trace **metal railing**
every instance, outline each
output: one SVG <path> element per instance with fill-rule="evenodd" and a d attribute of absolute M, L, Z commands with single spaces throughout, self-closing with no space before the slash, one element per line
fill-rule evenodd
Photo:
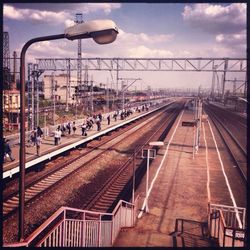
<path fill-rule="evenodd" d="M 245 235 L 246 231 L 245 226 L 245 220 L 246 212 L 245 208 L 236 207 L 221 205 L 213 204 L 209 204 L 209 222 L 210 236 L 213 238 L 218 239 L 219 246 L 224 247 L 245 247 Z"/>
<path fill-rule="evenodd" d="M 66 207 L 62 207 L 58 210 L 27 238 L 23 242 L 4 244 L 5 247 L 35 246 L 38 247 L 108 247 L 113 245 L 122 227 L 133 227 L 135 223 L 138 199 L 140 197 L 137 197 L 134 204 L 121 200 L 119 202 L 112 213 L 103 213 L 97 212 Z"/>

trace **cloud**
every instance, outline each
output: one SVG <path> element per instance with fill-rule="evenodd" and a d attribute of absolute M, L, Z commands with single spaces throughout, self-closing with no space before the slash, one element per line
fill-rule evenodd
<path fill-rule="evenodd" d="M 246 45 L 246 33 L 240 32 L 242 33 L 228 34 L 220 34 L 216 36 L 216 42 L 223 44 L 225 44 L 229 46 L 240 45 Z"/>
<path fill-rule="evenodd" d="M 143 45 L 141 45 L 130 49 L 128 49 L 129 55 L 129 57 L 173 57 L 173 53 L 172 52 L 167 50 L 151 49 L 148 48 Z"/>
<path fill-rule="evenodd" d="M 4 5 L 3 9 L 3 13 L 4 17 L 11 19 L 19 20 L 23 20 L 24 19 L 24 15 L 26 11 L 24 11 L 16 10 L 13 6 L 5 5 Z"/>
<path fill-rule="evenodd" d="M 87 4 L 83 4 L 83 6 L 80 10 L 82 9 L 82 12 L 86 14 L 93 12 L 102 11 L 104 11 L 105 14 L 110 14 L 113 9 L 117 9 L 121 8 L 121 4 L 119 3 L 85 3 Z"/>
<path fill-rule="evenodd" d="M 63 40 L 59 41 L 47 41 L 36 43 L 31 46 L 29 50 L 29 52 L 37 58 L 41 57 L 44 58 L 44 57 L 55 58 L 75 57 L 76 57 L 76 43 L 74 43 L 64 40 L 66 41 Z"/>
<path fill-rule="evenodd" d="M 54 4 L 55 5 L 47 4 L 15 4 L 13 5 L 5 4 L 3 10 L 4 17 L 10 19 L 22 21 L 20 20 L 30 20 L 34 22 L 43 22 L 49 23 L 53 25 L 64 23 L 66 28 L 67 27 L 74 25 L 74 21 L 75 17 L 72 13 L 72 9 L 76 11 L 74 12 L 86 14 L 95 12 L 99 11 L 103 11 L 106 15 L 110 14 L 113 9 L 117 9 L 121 7 L 121 3 L 85 3 L 81 4 L 58 4 L 60 5 Z"/>
<path fill-rule="evenodd" d="M 170 41 L 174 38 L 174 34 L 162 34 L 150 35 L 143 33 L 135 34 L 126 32 L 121 29 L 119 29 L 119 35 L 117 39 L 117 41 L 121 42 L 121 43 L 125 44 L 125 43 L 129 45 L 137 43 L 146 43 L 150 44 L 161 43 Z"/>
<path fill-rule="evenodd" d="M 112 10 L 121 8 L 121 3 L 53 3 L 55 4 L 47 3 L 13 3 L 12 6 L 14 6 L 19 9 L 28 9 L 44 11 L 43 10 L 49 11 L 48 10 L 56 12 L 68 12 L 72 13 L 73 11 L 76 13 L 80 13 L 82 12 L 86 14 L 95 12 L 99 11 L 103 11 L 107 14 L 109 14 Z"/>
<path fill-rule="evenodd" d="M 192 27 L 202 29 L 203 31 L 215 34 L 227 33 L 228 34 L 238 32 L 242 30 L 246 29 L 246 3 L 234 3 L 227 6 L 223 6 L 218 4 L 202 4 L 186 5 L 182 14 L 184 21 Z"/>
<path fill-rule="evenodd" d="M 5 18 L 7 18 L 17 20 L 29 20 L 37 22 L 47 22 L 51 24 L 57 25 L 59 23 L 63 23 L 66 18 L 69 17 L 69 14 L 63 11 L 59 12 L 34 10 L 32 9 L 18 9 L 10 5 L 4 5 L 3 12 Z"/>
<path fill-rule="evenodd" d="M 71 26 L 75 25 L 75 24 L 74 20 L 70 19 L 66 19 L 68 20 L 65 20 L 64 24 L 65 22 L 65 26 L 66 28 Z"/>
<path fill-rule="evenodd" d="M 62 59 L 69 58 L 76 58 L 77 56 L 77 43 L 72 42 L 67 40 L 60 40 L 56 41 L 45 41 L 37 43 L 35 43 L 31 45 L 27 52 L 26 61 L 31 63 L 35 63 L 37 58 L 64 58 Z M 19 49 L 16 49 L 18 55 L 20 55 L 21 48 L 17 48 Z"/>
<path fill-rule="evenodd" d="M 217 35 L 215 39 L 218 45 L 222 47 L 222 46 L 230 50 L 233 55 L 238 56 L 246 57 L 246 48 L 247 50 L 246 41 L 246 33 L 244 32 L 240 32 L 242 33 L 228 34 L 221 34 Z"/>

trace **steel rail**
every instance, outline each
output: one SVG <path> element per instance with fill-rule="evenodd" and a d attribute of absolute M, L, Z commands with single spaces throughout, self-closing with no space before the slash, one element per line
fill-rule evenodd
<path fill-rule="evenodd" d="M 245 156 L 247 157 L 247 153 L 246 150 L 236 138 L 232 133 L 221 121 L 218 117 L 218 115 L 213 112 L 212 114 L 216 117 L 217 120 L 221 125 L 227 132 L 240 149 Z"/>
<path fill-rule="evenodd" d="M 235 122 L 237 122 L 237 131 L 241 131 L 242 130 L 238 127 L 241 126 L 242 129 L 247 129 L 247 125 L 245 120 L 243 117 L 239 116 L 232 111 L 223 109 L 217 106 L 214 105 L 210 106 L 209 107 L 210 111 L 212 109 L 214 113 L 218 116 L 222 116 L 227 120 L 232 122 L 230 124 L 233 126 L 235 126 Z M 242 145 L 235 136 L 233 136 L 232 132 L 229 131 L 231 130 L 228 130 L 232 135 L 240 146 L 245 153 L 246 155 L 246 150 L 244 149 Z M 226 126 L 225 128 L 227 129 Z"/>
<path fill-rule="evenodd" d="M 36 185 L 39 181 L 41 183 L 46 178 L 52 178 L 50 177 L 63 169 L 61 168 L 66 168 L 69 166 L 68 165 L 80 160 L 86 156 L 88 154 L 99 147 L 117 138 L 117 133 L 116 135 L 109 139 L 97 145 L 96 147 L 92 148 L 87 152 L 82 155 L 76 157 L 65 162 L 65 164 L 58 164 L 56 168 L 50 171 L 43 176 L 37 179 L 26 185 L 25 190 L 34 188 L 32 190 L 35 194 Z M 109 149 L 106 149 L 99 154 L 94 158 L 86 162 L 82 165 L 77 167 L 67 175 L 66 175 L 58 180 L 53 182 L 54 181 L 48 180 L 50 181 L 41 185 L 45 188 L 42 190 L 38 187 L 39 193 L 38 191 L 36 195 L 32 196 L 25 201 L 25 205 L 26 204 L 36 199 L 43 194 L 48 191 L 57 184 L 71 175 L 82 168 L 102 155 Z M 13 203 L 11 202 L 7 202 L 14 198 L 15 197 L 16 197 L 18 192 L 13 192 L 13 194 L 5 197 L 7 197 L 7 199 L 5 198 L 3 203 L 3 207 L 9 206 L 10 208 L 10 203 Z M 4 215 L 4 219 L 5 219 L 11 215 L 16 211 L 17 207 L 9 211 L 7 211 Z M 126 131 L 128 131 L 137 126 L 139 124 L 133 124 L 132 128 L 127 126 L 124 132 L 124 130 L 120 131 L 119 135 L 120 135 Z M 139 119 L 141 124 L 141 120 L 145 121 L 147 119 L 153 117 L 152 113 L 148 115 L 148 116 L 144 118 L 144 117 Z M 154 115 L 160 117 L 161 113 Z M 136 131 L 131 134 L 138 133 L 137 129 Z M 121 142 L 117 142 L 115 145 L 120 143 Z M 163 107 L 161 110 L 166 108 Z M 18 203 L 18 199 L 16 199 L 17 201 Z M 169 107 L 168 105 L 167 108 Z"/>
<path fill-rule="evenodd" d="M 229 144 L 226 140 L 224 135 L 223 134 L 223 133 L 219 127 L 218 124 L 224 129 L 232 140 L 237 146 L 241 153 L 245 155 L 244 156 L 246 159 L 246 155 L 244 150 L 242 151 L 241 147 L 238 145 L 236 140 L 234 140 L 231 133 L 228 133 L 228 131 L 223 124 L 219 121 L 218 117 L 215 116 L 210 110 L 206 110 L 206 111 L 211 118 L 211 119 L 213 123 L 220 135 L 220 136 L 224 143 L 227 149 L 233 160 L 237 166 L 237 168 L 241 176 L 246 183 L 247 183 L 247 177 L 245 172 L 244 174 L 244 171 L 241 166 L 241 163 L 235 158 L 237 158 L 232 150 L 228 144 Z"/>
<path fill-rule="evenodd" d="M 134 154 L 128 158 L 124 164 L 120 166 L 118 170 L 111 175 L 95 194 L 92 195 L 86 203 L 84 207 L 85 209 L 92 210 L 97 208 L 98 211 L 107 212 L 115 206 L 119 199 L 123 199 L 127 197 L 122 196 L 121 192 L 125 190 L 127 185 L 131 185 L 131 180 L 132 176 L 131 169 L 131 164 L 133 160 Z M 173 113 L 169 116 L 167 118 L 159 127 L 144 143 L 137 148 L 135 155 L 137 155 L 142 149 L 144 147 L 161 131 L 163 130 L 168 132 L 179 113 L 181 109 L 176 108 Z M 139 167 L 135 170 L 137 177 L 142 175 L 143 167 Z M 138 182 L 138 178 L 137 179 Z"/>

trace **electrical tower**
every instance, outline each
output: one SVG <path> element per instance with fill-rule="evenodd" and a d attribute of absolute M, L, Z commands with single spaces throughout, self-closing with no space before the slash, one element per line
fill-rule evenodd
<path fill-rule="evenodd" d="M 82 60 L 81 51 L 81 39 L 78 39 L 78 53 L 77 70 L 77 84 L 78 90 L 82 90 L 82 62 L 81 58 Z M 81 13 L 76 13 L 75 18 L 75 23 L 78 24 L 83 23 L 83 18 Z M 76 96 L 76 104 L 78 99 Z M 77 92 L 76 94 L 78 94 Z"/>
<path fill-rule="evenodd" d="M 3 32 L 3 83 L 4 89 L 11 89 L 11 81 L 10 64 L 10 57 L 9 40 L 9 33 L 7 32 Z"/>
<path fill-rule="evenodd" d="M 10 70 L 10 56 L 9 41 L 9 33 L 7 32 L 3 32 L 3 60 L 4 58 L 3 64 L 3 68 L 6 68 Z"/>

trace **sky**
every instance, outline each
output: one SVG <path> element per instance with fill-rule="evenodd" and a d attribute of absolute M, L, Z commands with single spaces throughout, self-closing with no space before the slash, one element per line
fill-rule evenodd
<path fill-rule="evenodd" d="M 40 3 L 4 3 L 3 8 L 3 25 L 4 31 L 9 31 L 10 49 L 11 56 L 14 50 L 20 55 L 21 48 L 30 38 L 64 33 L 65 28 L 74 25 L 75 13 L 82 13 L 84 22 L 97 19 L 111 19 L 116 23 L 119 33 L 116 40 L 111 44 L 100 46 L 91 39 L 82 39 L 82 57 L 154 57 L 158 58 L 177 57 L 187 58 L 192 57 L 246 57 L 246 3 L 159 3 L 65 3 Z M 142 85 L 154 88 L 198 88 L 201 84 L 202 88 L 210 88 L 212 80 L 212 73 L 196 72 L 121 72 L 119 77 L 128 78 L 139 78 L 143 79 L 134 84 L 138 89 Z M 42 42 L 33 45 L 28 49 L 27 61 L 35 64 L 35 58 L 77 58 L 77 41 L 62 40 Z M 110 84 L 112 78 L 109 72 L 92 72 L 95 83 L 102 82 Z M 229 79 L 245 79 L 244 74 L 228 74 Z"/>

